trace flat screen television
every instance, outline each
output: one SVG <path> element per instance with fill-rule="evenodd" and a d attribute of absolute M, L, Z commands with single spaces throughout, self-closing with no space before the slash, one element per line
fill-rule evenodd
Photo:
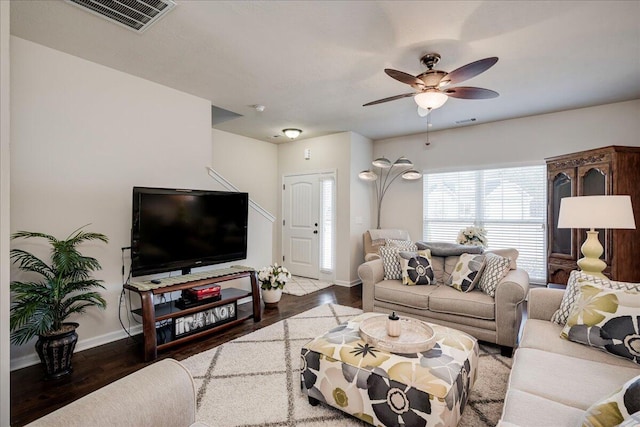
<path fill-rule="evenodd" d="M 248 193 L 182 189 L 172 189 L 141 187 L 133 187 L 131 242 L 131 276 L 138 276 L 180 270 L 187 275 L 191 268 L 245 259 L 247 254 Z"/>

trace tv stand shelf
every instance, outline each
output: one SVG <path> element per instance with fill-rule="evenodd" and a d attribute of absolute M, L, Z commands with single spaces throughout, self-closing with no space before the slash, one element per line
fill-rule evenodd
<path fill-rule="evenodd" d="M 202 278 L 202 274 L 178 276 L 180 283 L 170 284 L 163 283 L 155 284 L 144 282 L 125 284 L 124 288 L 139 294 L 141 299 L 141 308 L 132 310 L 136 314 L 142 316 L 143 320 L 144 354 L 144 361 L 150 361 L 157 358 L 157 351 L 161 350 L 220 331 L 241 323 L 252 317 L 256 323 L 261 320 L 260 297 L 256 272 L 252 269 L 233 267 L 229 269 L 211 271 L 214 277 Z M 222 288 L 220 299 L 193 307 L 182 309 L 176 306 L 175 301 L 154 305 L 153 295 L 168 293 L 237 279 L 249 276 L 251 283 L 251 291 L 234 288 Z M 186 316 L 236 302 L 236 318 L 219 323 L 212 327 L 178 337 L 174 336 L 173 331 L 169 323 L 180 317 Z M 238 300 L 252 296 L 252 303 L 237 304 Z M 193 277 L 197 280 L 188 280 Z"/>

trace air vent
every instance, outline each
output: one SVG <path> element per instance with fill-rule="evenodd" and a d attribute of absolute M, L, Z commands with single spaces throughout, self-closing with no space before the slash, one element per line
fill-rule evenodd
<path fill-rule="evenodd" d="M 66 2 L 72 4 L 106 19 L 136 32 L 141 33 L 175 7 L 175 2 L 171 0 L 66 0 Z"/>
<path fill-rule="evenodd" d="M 476 121 L 476 118 L 469 118 L 471 119 L 466 119 L 455 121 L 456 124 L 465 124 L 472 123 Z"/>

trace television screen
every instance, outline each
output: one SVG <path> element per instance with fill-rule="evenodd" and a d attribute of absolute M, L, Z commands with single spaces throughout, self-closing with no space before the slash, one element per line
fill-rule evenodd
<path fill-rule="evenodd" d="M 246 259 L 247 247 L 248 193 L 133 187 L 133 196 L 131 251 L 131 275 L 136 276 L 165 272 L 181 269 L 185 275 L 191 268 L 237 260 Z"/>

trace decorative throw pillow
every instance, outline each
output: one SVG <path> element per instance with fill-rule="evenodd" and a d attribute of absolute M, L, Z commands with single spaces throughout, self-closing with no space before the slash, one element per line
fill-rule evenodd
<path fill-rule="evenodd" d="M 398 255 L 402 271 L 402 283 L 405 285 L 426 285 L 435 284 L 436 281 L 433 268 L 431 264 L 431 254 L 429 250 L 420 250 L 416 252 L 399 251 Z"/>
<path fill-rule="evenodd" d="M 383 262 L 384 278 L 386 280 L 400 280 L 402 277 L 402 270 L 398 256 L 400 250 L 413 252 L 418 251 L 414 243 L 410 241 L 395 241 L 388 239 L 387 246 L 380 246 L 380 256 Z M 402 246 L 404 247 L 398 247 L 398 245 Z"/>
<path fill-rule="evenodd" d="M 564 325 L 576 302 L 578 292 L 583 282 L 587 281 L 606 288 L 613 289 L 627 290 L 640 292 L 640 283 L 612 281 L 605 278 L 596 277 L 579 270 L 572 271 L 568 280 L 566 289 L 559 308 L 552 316 L 551 321 L 557 324 Z"/>
<path fill-rule="evenodd" d="M 640 424 L 632 422 L 640 422 L 640 376 L 636 376 L 625 383 L 622 388 L 600 400 L 589 407 L 583 417 L 581 426 L 585 427 L 608 426 L 638 426 Z M 624 424 L 629 421 L 631 424 Z"/>
<path fill-rule="evenodd" d="M 484 263 L 485 258 L 484 255 L 463 253 L 460 257 L 449 278 L 447 285 L 452 287 L 461 292 L 468 292 L 472 290 L 480 278 Z"/>
<path fill-rule="evenodd" d="M 485 253 L 485 265 L 479 280 L 478 283 L 478 287 L 486 294 L 492 297 L 495 297 L 496 288 L 501 280 L 506 276 L 510 269 L 510 259 L 505 257 L 500 256 L 493 253 Z"/>
<path fill-rule="evenodd" d="M 572 341 L 591 346 L 623 358 L 629 359 L 640 365 L 640 293 L 630 291 L 607 289 L 590 282 L 585 282 L 579 289 L 576 303 L 573 308 L 561 333 L 561 337 Z"/>

